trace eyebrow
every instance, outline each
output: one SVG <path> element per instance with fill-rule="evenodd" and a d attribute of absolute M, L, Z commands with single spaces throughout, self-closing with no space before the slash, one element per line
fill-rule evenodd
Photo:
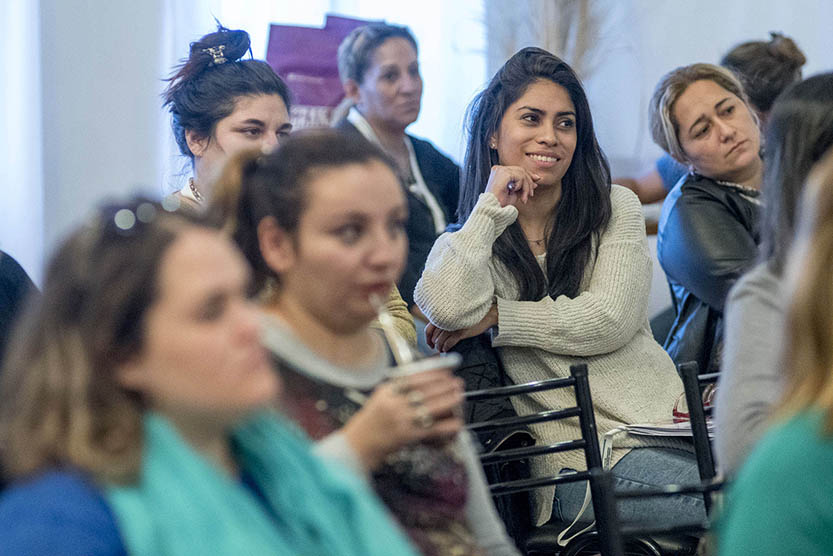
<path fill-rule="evenodd" d="M 517 109 L 517 111 L 522 111 L 527 110 L 533 112 L 537 114 L 543 114 L 546 112 L 541 109 L 529 106 L 522 106 Z M 573 111 L 562 111 L 556 113 L 556 117 L 571 116 L 576 116 L 576 113 Z"/>
<path fill-rule="evenodd" d="M 690 127 L 688 131 L 690 133 L 692 132 L 693 128 L 697 126 L 701 121 L 709 119 L 708 118 L 707 114 L 703 114 L 696 119 Z M 726 102 L 731 100 L 731 98 L 727 96 L 714 105 L 715 110 L 719 110 L 722 105 Z"/>
<path fill-rule="evenodd" d="M 352 210 L 348 212 L 340 214 L 330 214 L 331 222 L 336 222 L 340 225 L 346 222 L 365 222 L 372 217 L 366 213 L 356 210 Z M 388 216 L 394 215 L 397 216 L 408 216 L 408 209 L 407 204 L 404 203 L 393 207 L 388 211 Z M 337 209 L 337 207 L 332 208 Z"/>
<path fill-rule="evenodd" d="M 388 64 L 383 64 L 379 66 L 379 73 L 383 73 L 390 70 L 398 70 L 399 68 L 398 64 L 394 63 L 386 63 Z"/>
<path fill-rule="evenodd" d="M 266 126 L 265 122 L 255 118 L 252 118 L 245 120 L 238 125 L 256 125 L 262 127 Z M 279 129 L 283 129 L 292 128 L 291 122 L 287 122 L 282 124 Z"/>

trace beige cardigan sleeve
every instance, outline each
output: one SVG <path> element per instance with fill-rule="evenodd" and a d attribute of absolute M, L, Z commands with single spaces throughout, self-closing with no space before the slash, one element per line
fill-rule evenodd
<path fill-rule="evenodd" d="M 415 326 L 413 318 L 408 309 L 407 305 L 395 285 L 391 290 L 385 305 L 386 309 L 393 319 L 396 330 L 410 345 L 415 346 L 417 342 Z M 381 324 L 375 319 L 370 326 L 381 330 Z"/>
<path fill-rule="evenodd" d="M 517 209 L 513 206 L 501 207 L 497 198 L 491 193 L 482 193 L 470 216 L 459 231 L 442 234 L 435 243 L 427 259 L 424 271 L 415 289 L 414 298 L 417 305 L 434 325 L 445 330 L 458 330 L 476 324 L 485 316 L 492 304 L 495 290 L 490 268 L 493 243 L 517 217 Z"/>
<path fill-rule="evenodd" d="M 611 190 L 612 216 L 607 228 L 601 235 L 595 259 L 587 268 L 592 274 L 583 280 L 584 288 L 577 297 L 560 296 L 555 300 L 548 296 L 538 301 L 520 301 L 501 297 L 501 291 L 512 276 L 492 275 L 492 243 L 517 216 L 514 207 L 501 208 L 493 194 L 483 194 L 466 224 L 457 232 L 441 236 L 429 255 L 425 271 L 416 289 L 415 298 L 418 305 L 434 324 L 443 329 L 456 330 L 471 326 L 482 320 L 495 298 L 498 306 L 497 334 L 493 338 L 493 346 L 533 347 L 564 355 L 589 356 L 612 352 L 627 344 L 647 321 L 647 303 L 651 282 L 651 259 L 647 244 L 641 206 L 636 196 L 627 189 L 614 185 Z"/>

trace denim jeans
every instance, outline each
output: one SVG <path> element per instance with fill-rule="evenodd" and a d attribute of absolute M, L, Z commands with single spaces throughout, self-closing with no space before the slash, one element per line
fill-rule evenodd
<path fill-rule="evenodd" d="M 695 455 L 688 451 L 669 448 L 640 448 L 629 451 L 612 469 L 614 488 L 628 490 L 672 484 L 692 484 L 700 481 Z M 635 523 L 653 525 L 667 525 L 687 523 L 706 519 L 703 497 L 699 495 L 679 495 L 668 497 L 654 497 L 636 500 L 627 499 L 616 502 L 621 523 Z M 576 517 L 584 500 L 587 482 L 560 484 L 556 490 L 553 517 L 570 522 Z M 581 523 L 593 521 L 592 506 L 587 509 Z"/>

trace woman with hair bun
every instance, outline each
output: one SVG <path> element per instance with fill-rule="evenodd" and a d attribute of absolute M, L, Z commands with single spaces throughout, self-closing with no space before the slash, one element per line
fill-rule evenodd
<path fill-rule="evenodd" d="M 802 67 L 806 62 L 806 57 L 791 38 L 776 32 L 770 32 L 770 41 L 750 41 L 739 44 L 726 53 L 719 64 L 732 71 L 742 83 L 745 92 L 763 127 L 777 97 L 790 85 L 802 79 Z"/>
<path fill-rule="evenodd" d="M 188 210 L 200 212 L 211 195 L 211 185 L 228 157 L 240 151 L 255 148 L 265 152 L 271 150 L 288 137 L 292 127 L 289 119 L 290 93 L 285 83 L 264 60 L 240 59 L 251 51 L 248 33 L 242 30 L 230 30 L 221 26 L 217 31 L 206 35 L 190 45 L 190 55 L 171 78 L 163 99 L 172 114 L 172 129 L 181 153 L 192 161 L 193 175 L 182 189 L 172 195 L 175 202 Z M 412 344 L 416 344 L 416 334 L 412 316 L 393 283 L 387 299 L 387 308 L 395 320 L 398 332 Z"/>
<path fill-rule="evenodd" d="M 204 200 L 210 197 L 210 183 L 224 160 L 231 154 L 247 148 L 271 149 L 290 133 L 292 127 L 289 119 L 290 93 L 285 83 L 264 60 L 242 59 L 247 53 L 251 54 L 249 34 L 242 30 L 230 30 L 220 26 L 217 31 L 206 35 L 191 44 L 189 57 L 176 69 L 164 94 L 164 104 L 171 112 L 173 133 L 181 154 L 191 160 L 193 175 L 181 190 L 172 196 L 190 209 L 199 210 Z"/>
<path fill-rule="evenodd" d="M 0 498 L 0 554 L 7 555 L 270 555 L 415 556 L 412 548 L 359 476 L 314 457 L 308 441 L 274 407 L 282 386 L 261 344 L 258 312 L 247 296 L 250 271 L 237 250 L 222 234 L 141 199 L 127 205 L 107 207 L 65 241 L 48 266 L 42 297 L 22 322 L 0 383 L 0 469 L 11 483 Z"/>

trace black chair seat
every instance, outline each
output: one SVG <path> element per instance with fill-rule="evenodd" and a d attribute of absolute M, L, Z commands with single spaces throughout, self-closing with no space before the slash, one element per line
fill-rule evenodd
<path fill-rule="evenodd" d="M 561 531 L 570 525 L 570 523 L 556 520 L 552 520 L 532 530 L 524 541 L 525 553 L 529 555 L 548 554 L 554 554 L 558 549 L 557 538 Z M 581 530 L 590 523 L 580 523 L 575 525 L 575 530 Z"/>
<path fill-rule="evenodd" d="M 532 530 L 522 543 L 525 553 L 529 556 L 540 556 L 557 554 L 561 556 L 586 556 L 599 554 L 600 550 L 598 535 L 597 531 L 593 530 L 583 534 L 564 548 L 558 546 L 557 539 L 560 532 L 570 525 L 569 523 L 553 520 Z M 691 535 L 678 535 L 657 534 L 649 536 L 641 536 L 625 539 L 623 545 L 625 556 L 665 556 L 672 555 L 687 556 L 696 554 L 699 538 Z M 572 530 L 577 531 L 586 527 L 589 522 L 576 524 Z"/>

